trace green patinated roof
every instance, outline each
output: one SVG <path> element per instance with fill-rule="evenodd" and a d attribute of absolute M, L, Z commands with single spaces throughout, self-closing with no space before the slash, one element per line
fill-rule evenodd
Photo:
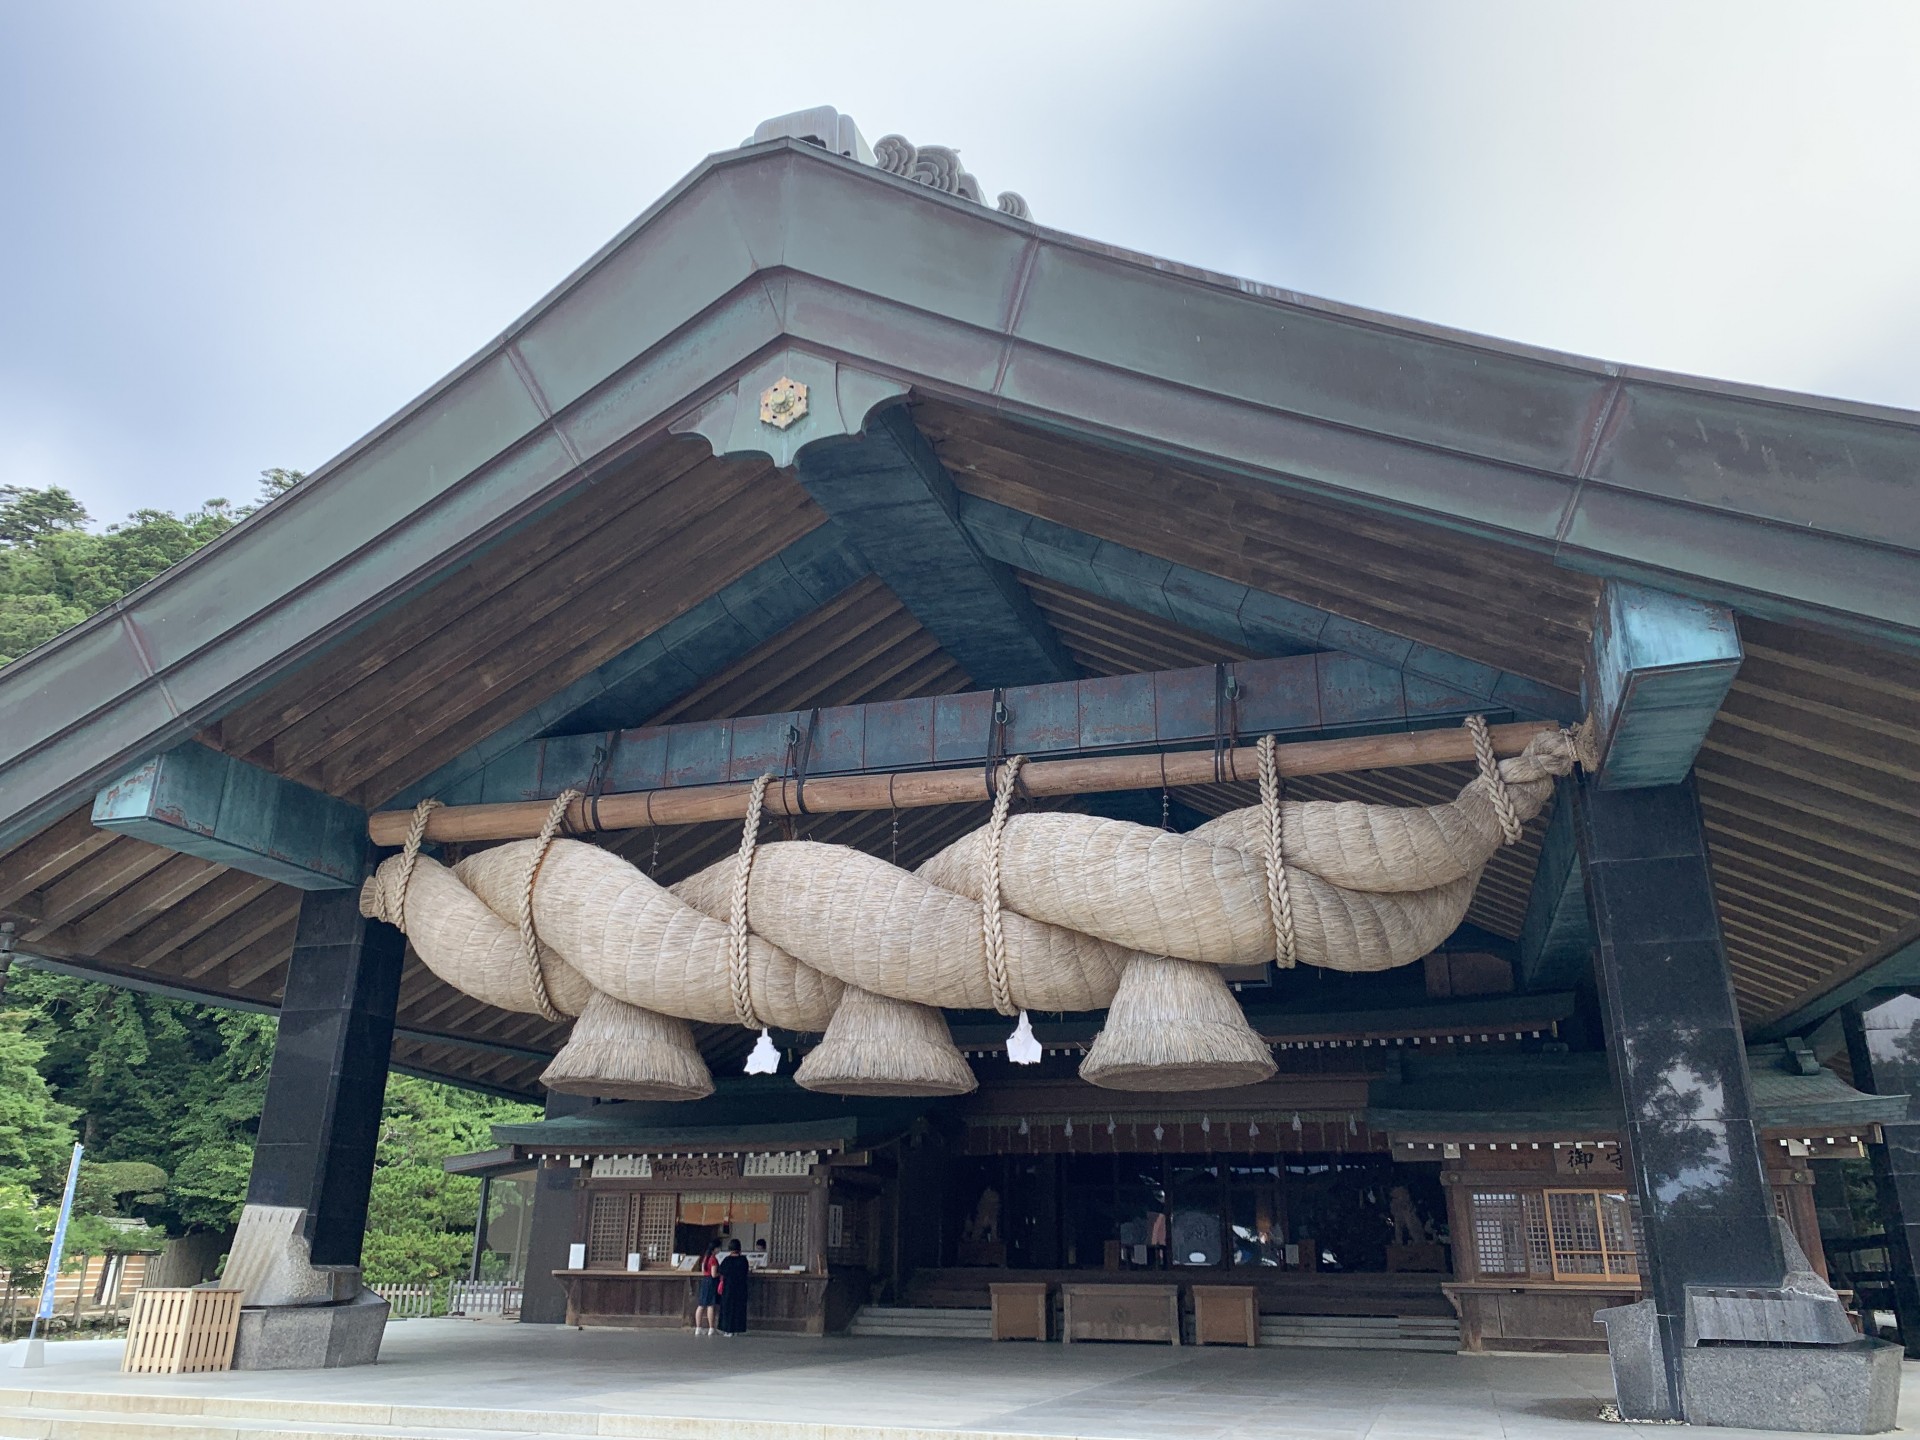
<path fill-rule="evenodd" d="M 1603 1053 L 1490 1055 L 1458 1058 L 1405 1057 L 1399 1081 L 1375 1081 L 1370 1088 L 1368 1123 L 1377 1130 L 1435 1133 L 1618 1131 L 1625 1118 Z M 1907 1096 L 1865 1095 L 1825 1068 L 1808 1075 L 1791 1068 L 1786 1046 L 1766 1044 L 1748 1047 L 1755 1123 L 1762 1129 L 1862 1126 L 1905 1118 Z"/>
<path fill-rule="evenodd" d="M 920 1099 L 839 1098 L 799 1090 L 785 1076 L 770 1080 L 723 1081 L 713 1096 L 691 1103 L 616 1102 L 596 1105 L 586 1111 L 525 1124 L 495 1125 L 492 1133 L 497 1144 L 527 1147 L 586 1148 L 605 1146 L 664 1148 L 724 1143 L 730 1146 L 784 1148 L 835 1148 L 877 1144 L 903 1132 L 935 1103 Z"/>

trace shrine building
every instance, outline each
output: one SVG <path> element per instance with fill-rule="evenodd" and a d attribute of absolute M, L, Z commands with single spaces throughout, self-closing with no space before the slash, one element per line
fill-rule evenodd
<path fill-rule="evenodd" d="M 228 1282 L 247 1290 L 237 1365 L 289 1344 L 312 1366 L 371 1360 L 388 1311 L 358 1272 L 384 1084 L 396 1070 L 546 1107 L 448 1167 L 484 1181 L 469 1295 L 528 1324 L 683 1328 L 706 1248 L 736 1238 L 753 1257 L 752 1324 L 803 1335 L 1607 1352 L 1627 1417 L 1772 1425 L 1817 1383 L 1839 1430 L 1890 1426 L 1902 1352 L 1920 1357 L 1920 1118 L 1909 1118 L 1920 970 L 1920 415 L 1591 361 L 1322 301 L 1047 229 L 1044 196 L 989 198 L 948 148 L 878 140 L 826 108 L 781 118 L 696 169 L 483 351 L 297 487 L 122 601 L 0 671 L 0 933 L 8 962 L 278 1016 L 278 1041 Z"/>

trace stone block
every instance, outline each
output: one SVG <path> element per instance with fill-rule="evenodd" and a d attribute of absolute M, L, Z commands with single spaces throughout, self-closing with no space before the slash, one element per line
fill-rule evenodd
<path fill-rule="evenodd" d="M 1682 1369 L 1685 1418 L 1692 1424 L 1840 1434 L 1878 1434 L 1895 1428 L 1903 1353 L 1900 1346 L 1873 1339 L 1860 1339 L 1845 1345 L 1784 1346 L 1708 1345 L 1685 1350 Z"/>
<path fill-rule="evenodd" d="M 1660 1421 L 1678 1419 L 1672 1405 L 1655 1301 L 1647 1299 L 1628 1305 L 1596 1310 L 1594 1320 L 1605 1327 L 1618 1408 L 1624 1420 Z"/>
<path fill-rule="evenodd" d="M 245 1307 L 241 1313 L 233 1360 L 234 1370 L 319 1369 L 375 1364 L 389 1313 L 388 1302 L 371 1291 L 362 1291 L 353 1299 L 341 1304 Z"/>
<path fill-rule="evenodd" d="M 244 1207 L 229 1254 L 223 1284 L 246 1292 L 246 1306 L 332 1305 L 350 1301 L 360 1293 L 360 1272 L 356 1266 L 316 1266 L 311 1263 L 309 1242 L 303 1232 L 305 1212 L 302 1208 L 249 1203 Z"/>

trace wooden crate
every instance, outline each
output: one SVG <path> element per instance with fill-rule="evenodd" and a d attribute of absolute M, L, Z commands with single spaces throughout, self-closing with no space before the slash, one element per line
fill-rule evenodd
<path fill-rule="evenodd" d="M 1045 1283 L 1005 1283 L 989 1285 L 992 1310 L 992 1339 L 996 1341 L 1011 1340 L 1034 1340 L 1044 1342 L 1048 1339 L 1049 1285 Z"/>
<path fill-rule="evenodd" d="M 122 1372 L 177 1374 L 229 1370 L 231 1366 L 243 1295 L 241 1290 L 185 1288 L 150 1288 L 136 1292 L 122 1364 Z"/>
<path fill-rule="evenodd" d="M 1172 1284 L 1062 1284 L 1063 1310 L 1063 1343 L 1092 1340 L 1132 1341 L 1180 1345 L 1179 1287 Z"/>
<path fill-rule="evenodd" d="M 1190 1289 L 1193 1302 L 1195 1343 L 1199 1345 L 1216 1344 L 1242 1345 L 1252 1347 L 1258 1344 L 1259 1324 L 1256 1286 L 1230 1286 L 1192 1285 Z"/>

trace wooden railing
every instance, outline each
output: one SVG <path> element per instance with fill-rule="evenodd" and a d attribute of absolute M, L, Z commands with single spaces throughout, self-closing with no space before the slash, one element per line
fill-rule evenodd
<path fill-rule="evenodd" d="M 437 1286 L 429 1282 L 406 1284 L 389 1284 L 371 1283 L 368 1287 L 389 1303 L 391 1319 L 430 1318 L 435 1312 L 435 1297 Z"/>
<path fill-rule="evenodd" d="M 523 1288 L 519 1282 L 455 1280 L 450 1280 L 447 1310 L 448 1315 L 480 1316 L 517 1314 L 521 1308 Z"/>

